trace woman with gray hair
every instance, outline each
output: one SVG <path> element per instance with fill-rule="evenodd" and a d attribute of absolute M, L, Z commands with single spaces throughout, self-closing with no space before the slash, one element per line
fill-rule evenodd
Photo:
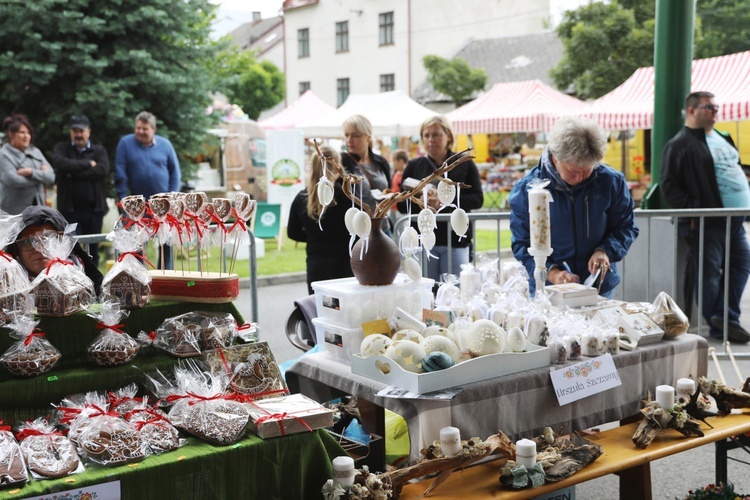
<path fill-rule="evenodd" d="M 620 279 L 616 264 L 623 259 L 639 232 L 634 220 L 634 205 L 623 174 L 601 163 L 606 149 L 607 137 L 593 121 L 576 117 L 562 117 L 548 135 L 548 144 L 538 164 L 516 183 L 510 195 L 512 246 L 515 257 L 525 265 L 530 275 L 530 290 L 534 292 L 535 282 L 533 278 L 534 260 L 528 252 L 530 241 L 528 191 L 530 182 L 549 180 L 547 187 L 552 196 L 550 207 L 551 245 L 553 251 L 547 261 L 547 282 L 553 284 L 580 282 L 599 271 L 600 295 L 611 298 Z"/>

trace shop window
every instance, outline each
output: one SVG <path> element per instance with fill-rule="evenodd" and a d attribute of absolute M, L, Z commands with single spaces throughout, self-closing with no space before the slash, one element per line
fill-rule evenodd
<path fill-rule="evenodd" d="M 386 92 L 395 90 L 395 74 L 381 74 L 380 77 L 380 92 Z"/>
<path fill-rule="evenodd" d="M 381 46 L 386 45 L 392 45 L 394 42 L 394 29 L 393 12 L 379 13 L 379 43 Z"/>
<path fill-rule="evenodd" d="M 310 56 L 309 37 L 309 28 L 303 29 L 298 29 L 298 57 L 301 58 Z"/>
<path fill-rule="evenodd" d="M 304 82 L 299 82 L 299 95 L 303 95 L 306 91 L 310 89 L 310 82 L 308 81 L 302 81 Z"/>
<path fill-rule="evenodd" d="M 341 22 L 337 22 L 335 29 L 336 51 L 337 53 L 349 51 L 349 38 L 348 21 Z"/>
<path fill-rule="evenodd" d="M 349 95 L 350 91 L 350 83 L 349 78 L 341 78 L 337 80 L 337 106 L 342 105 Z"/>

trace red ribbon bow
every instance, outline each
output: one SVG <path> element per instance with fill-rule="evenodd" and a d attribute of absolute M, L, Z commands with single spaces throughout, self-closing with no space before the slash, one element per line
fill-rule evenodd
<path fill-rule="evenodd" d="M 56 410 L 64 414 L 60 421 L 61 423 L 65 424 L 69 423 L 81 414 L 82 410 L 80 408 L 64 407 L 55 406 Z"/>
<path fill-rule="evenodd" d="M 9 425 L 4 425 L 4 422 L 1 418 L 0 420 L 0 431 L 11 431 L 11 426 Z"/>
<path fill-rule="evenodd" d="M 110 403 L 110 407 L 114 409 L 118 406 L 126 402 L 133 401 L 141 403 L 144 399 L 140 397 L 131 397 L 129 396 L 119 397 L 111 391 L 107 393 L 107 397 Z"/>
<path fill-rule="evenodd" d="M 240 217 L 235 207 L 231 207 L 231 212 L 232 216 L 236 219 L 230 228 L 228 233 L 232 233 L 235 229 L 238 225 L 244 232 L 247 232 L 247 227 L 244 219 Z"/>
<path fill-rule="evenodd" d="M 112 411 L 105 411 L 97 405 L 89 404 L 85 405 L 89 408 L 93 408 L 96 411 L 87 415 L 89 418 L 93 418 L 101 416 L 108 416 L 120 418 L 120 414 L 116 412 Z"/>
<path fill-rule="evenodd" d="M 135 423 L 136 430 L 140 431 L 144 426 L 151 424 L 156 424 L 162 427 L 166 427 L 163 422 L 170 423 L 168 419 L 161 415 L 157 415 L 150 419 L 145 421 L 139 421 Z"/>
<path fill-rule="evenodd" d="M 182 226 L 179 220 L 171 214 L 166 214 L 166 220 L 169 225 L 177 229 L 178 237 L 181 245 L 183 245 Z"/>
<path fill-rule="evenodd" d="M 229 396 L 224 394 L 218 393 L 209 397 L 201 396 L 191 392 L 186 392 L 188 393 L 182 395 L 178 394 L 174 394 L 167 397 L 166 401 L 171 403 L 177 401 L 181 399 L 194 399 L 188 403 L 191 406 L 199 402 L 206 401 L 210 401 L 222 399 L 232 400 Z"/>
<path fill-rule="evenodd" d="M 117 261 L 120 262 L 127 256 L 129 255 L 134 257 L 149 265 L 153 270 L 155 267 L 147 258 L 144 254 L 137 252 L 130 251 L 128 252 L 124 252 L 119 255 Z"/>
<path fill-rule="evenodd" d="M 27 346 L 32 342 L 33 338 L 42 338 L 46 337 L 46 334 L 36 327 L 25 339 L 24 342 L 24 346 Z"/>
<path fill-rule="evenodd" d="M 256 426 L 261 424 L 267 421 L 273 421 L 278 423 L 281 434 L 283 437 L 285 434 L 285 430 L 283 420 L 289 417 L 293 418 L 306 428 L 311 432 L 314 430 L 304 421 L 305 420 L 285 412 L 281 413 L 269 414 L 259 418 L 255 422 Z"/>
<path fill-rule="evenodd" d="M 24 428 L 16 433 L 16 437 L 19 442 L 31 436 L 47 436 L 51 438 L 53 436 L 64 436 L 61 432 L 56 431 L 50 432 L 44 432 L 37 429 L 31 428 Z"/>
<path fill-rule="evenodd" d="M 62 259 L 56 257 L 52 259 L 47 263 L 46 268 L 46 274 L 48 275 L 52 266 L 57 263 L 65 265 L 73 265 L 73 263 L 69 261 Z"/>
<path fill-rule="evenodd" d="M 101 330 L 105 329 L 109 329 L 117 333 L 121 334 L 125 333 L 121 330 L 126 326 L 122 323 L 114 325 L 108 325 L 100 321 L 95 325 L 96 328 Z"/>
<path fill-rule="evenodd" d="M 5 259 L 9 262 L 11 262 L 13 260 L 13 256 L 10 254 L 0 249 L 0 257 L 6 258 Z"/>

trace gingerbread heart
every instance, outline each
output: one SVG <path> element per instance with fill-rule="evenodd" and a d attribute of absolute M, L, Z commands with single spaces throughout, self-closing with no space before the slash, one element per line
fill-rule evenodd
<path fill-rule="evenodd" d="M 146 202 L 143 195 L 130 195 L 122 199 L 121 203 L 123 209 L 130 218 L 137 220 L 143 217 L 146 207 Z"/>
<path fill-rule="evenodd" d="M 175 219 L 180 220 L 184 217 L 185 205 L 183 199 L 177 198 L 170 202 L 170 207 L 169 212 Z"/>
<path fill-rule="evenodd" d="M 196 215 L 200 213 L 204 207 L 207 202 L 207 195 L 203 192 L 193 192 L 191 193 L 187 193 L 185 197 L 185 203 L 186 209 Z"/>
<path fill-rule="evenodd" d="M 231 213 L 231 209 L 232 205 L 230 200 L 226 198 L 213 198 L 213 204 L 217 216 L 221 221 L 226 221 Z"/>
<path fill-rule="evenodd" d="M 170 209 L 171 203 L 169 199 L 165 197 L 152 197 L 149 201 L 150 206 L 152 211 L 156 217 L 161 218 L 166 216 Z"/>

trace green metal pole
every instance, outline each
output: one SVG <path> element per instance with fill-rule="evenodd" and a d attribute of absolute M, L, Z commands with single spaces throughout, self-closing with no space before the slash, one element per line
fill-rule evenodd
<path fill-rule="evenodd" d="M 691 89 L 691 71 L 695 9 L 696 0 L 657 0 L 656 5 L 654 62 L 655 73 L 654 123 L 652 133 L 651 158 L 651 184 L 643 200 L 642 207 L 651 209 L 668 208 L 659 187 L 661 155 L 665 144 L 677 133 L 684 123 L 682 112 L 685 100 Z"/>

